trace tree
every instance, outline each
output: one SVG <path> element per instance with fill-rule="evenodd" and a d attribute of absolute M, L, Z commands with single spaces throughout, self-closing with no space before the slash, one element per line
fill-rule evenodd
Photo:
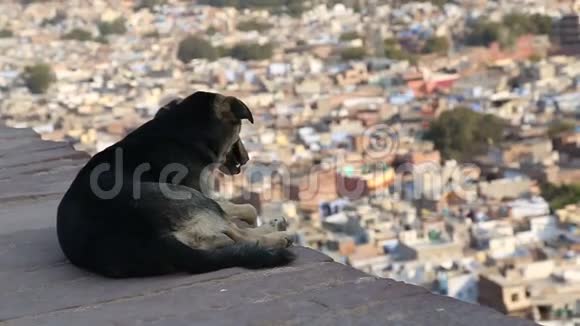
<path fill-rule="evenodd" d="M 229 52 L 232 57 L 242 61 L 257 60 L 263 60 L 271 58 L 273 54 L 273 48 L 271 44 L 267 44 L 261 45 L 254 43 L 248 44 L 238 44 L 233 47 Z"/>
<path fill-rule="evenodd" d="M 198 0 L 198 4 L 214 6 L 215 7 L 234 7 L 238 9 L 265 9 L 269 10 L 273 13 L 286 13 L 292 16 L 299 16 L 307 9 L 311 6 L 311 1 L 299 0 Z"/>
<path fill-rule="evenodd" d="M 553 21 L 552 17 L 539 14 L 534 14 L 531 18 L 533 22 L 531 26 L 535 26 L 535 33 L 533 34 L 542 34 L 549 35 L 552 33 L 553 25 Z"/>
<path fill-rule="evenodd" d="M 547 133 L 550 138 L 554 138 L 560 134 L 574 130 L 576 127 L 575 123 L 571 121 L 562 120 L 559 120 L 555 121 L 549 125 Z"/>
<path fill-rule="evenodd" d="M 506 29 L 501 24 L 484 20 L 480 20 L 482 21 L 478 21 L 467 38 L 467 44 L 475 46 L 484 46 L 488 47 L 495 42 L 508 43 L 508 39 L 506 33 Z"/>
<path fill-rule="evenodd" d="M 56 77 L 50 65 L 42 63 L 39 63 L 32 66 L 27 66 L 23 72 L 22 77 L 26 85 L 30 92 L 34 94 L 38 94 L 45 93 L 53 82 L 56 81 Z"/>
<path fill-rule="evenodd" d="M 166 2 L 166 0 L 141 0 L 137 5 L 135 8 L 135 10 L 139 10 L 144 9 L 153 10 L 157 7 L 165 4 Z"/>
<path fill-rule="evenodd" d="M 540 15 L 540 14 L 529 15 L 518 13 L 511 13 L 504 16 L 501 22 L 517 37 L 527 34 L 550 34 L 552 30 L 552 18 L 549 16 Z"/>
<path fill-rule="evenodd" d="M 385 57 L 394 60 L 404 60 L 408 61 L 412 63 L 416 63 L 417 57 L 409 52 L 403 48 L 397 39 L 390 38 L 385 40 L 384 43 L 385 53 Z"/>
<path fill-rule="evenodd" d="M 302 1 L 290 0 L 286 2 L 286 12 L 291 16 L 296 17 L 300 17 L 304 11 L 308 9 L 307 5 L 306 7 L 306 2 Z"/>
<path fill-rule="evenodd" d="M 217 28 L 213 26 L 209 26 L 206 30 L 206 32 L 205 30 L 206 35 L 210 36 L 215 35 L 218 31 L 218 29 Z"/>
<path fill-rule="evenodd" d="M 249 20 L 247 21 L 243 21 L 237 24 L 237 29 L 241 31 L 254 31 L 263 32 L 272 28 L 273 26 L 272 24 L 265 22 L 261 22 L 254 20 Z"/>
<path fill-rule="evenodd" d="M 88 41 L 93 39 L 93 35 L 88 31 L 83 29 L 77 28 L 76 28 L 61 37 L 66 40 L 67 40 Z"/>
<path fill-rule="evenodd" d="M 12 30 L 8 29 L 0 29 L 0 38 L 8 38 L 13 37 L 14 34 L 13 34 Z"/>
<path fill-rule="evenodd" d="M 504 16 L 501 22 L 493 22 L 483 19 L 478 21 L 473 27 L 467 39 L 468 44 L 478 46 L 488 46 L 494 42 L 499 42 L 503 47 L 512 46 L 517 38 L 527 34 L 550 34 L 552 30 L 552 19 L 551 17 L 538 14 L 530 15 L 518 13 L 511 13 Z"/>
<path fill-rule="evenodd" d="M 359 60 L 363 59 L 366 55 L 366 50 L 362 47 L 350 47 L 343 49 L 340 54 L 341 58 L 344 60 Z"/>
<path fill-rule="evenodd" d="M 360 38 L 359 34 L 355 31 L 350 31 L 341 34 L 339 40 L 345 42 L 354 40 Z"/>
<path fill-rule="evenodd" d="M 32 4 L 37 2 L 41 2 L 43 0 L 20 0 L 20 3 L 24 5 L 27 5 Z"/>
<path fill-rule="evenodd" d="M 127 30 L 125 24 L 125 19 L 121 17 L 120 17 L 111 22 L 107 21 L 102 21 L 98 23 L 98 28 L 101 36 L 105 36 L 115 34 L 122 34 L 126 33 Z"/>
<path fill-rule="evenodd" d="M 543 197 L 549 202 L 551 209 L 559 209 L 565 207 L 566 205 L 573 204 L 580 202 L 580 184 L 574 184 L 564 185 L 558 186 L 550 183 L 546 183 L 541 185 L 541 190 Z"/>
<path fill-rule="evenodd" d="M 215 48 L 217 55 L 217 57 L 231 57 L 231 50 L 233 49 L 223 46 L 222 46 L 215 47 Z"/>
<path fill-rule="evenodd" d="M 160 36 L 159 32 L 156 30 L 152 30 L 154 31 L 148 32 L 147 33 L 143 35 L 143 37 L 148 38 L 159 38 Z"/>
<path fill-rule="evenodd" d="M 496 117 L 488 114 L 483 114 L 475 112 L 467 108 L 457 108 L 457 109 L 445 112 L 436 120 L 432 122 L 425 136 L 425 138 L 434 142 L 435 146 L 442 154 L 446 158 L 450 158 L 460 160 L 464 160 L 483 153 L 487 150 L 490 144 L 500 144 L 503 139 L 504 122 Z"/>
<path fill-rule="evenodd" d="M 108 40 L 105 36 L 101 35 L 97 36 L 99 37 L 94 38 L 94 41 L 102 44 L 108 44 Z"/>
<path fill-rule="evenodd" d="M 441 7 L 442 7 L 446 4 L 452 2 L 449 0 L 420 0 L 420 2 L 429 2 L 436 6 Z"/>
<path fill-rule="evenodd" d="M 432 37 L 427 40 L 427 41 L 423 49 L 423 53 L 430 54 L 436 53 L 437 54 L 446 54 L 449 50 L 450 46 L 449 41 L 446 37 Z"/>
<path fill-rule="evenodd" d="M 180 61 L 187 63 L 194 59 L 202 59 L 215 60 L 218 56 L 217 50 L 213 47 L 211 43 L 205 39 L 194 36 L 188 36 L 179 43 L 178 47 L 177 56 Z"/>

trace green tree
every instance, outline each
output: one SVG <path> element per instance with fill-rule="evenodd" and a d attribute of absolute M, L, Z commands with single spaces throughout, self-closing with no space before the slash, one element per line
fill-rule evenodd
<path fill-rule="evenodd" d="M 436 6 L 441 7 L 442 7 L 446 4 L 452 2 L 449 0 L 420 0 L 420 2 L 429 2 Z"/>
<path fill-rule="evenodd" d="M 76 28 L 65 34 L 62 38 L 67 40 L 88 41 L 93 39 L 93 35 L 88 31 L 83 29 L 77 28 Z"/>
<path fill-rule="evenodd" d="M 506 38 L 505 33 L 505 29 L 502 25 L 498 23 L 482 20 L 478 21 L 467 38 L 467 42 L 469 45 L 480 46 L 489 46 L 493 43 L 501 40 Z"/>
<path fill-rule="evenodd" d="M 360 35 L 355 31 L 350 31 L 341 34 L 339 40 L 345 42 L 354 40 L 360 38 Z"/>
<path fill-rule="evenodd" d="M 205 30 L 206 35 L 211 36 L 215 35 L 218 31 L 218 29 L 217 28 L 213 26 L 209 26 L 206 30 L 206 32 Z"/>
<path fill-rule="evenodd" d="M 134 9 L 138 10 L 144 9 L 153 10 L 158 6 L 164 5 L 166 2 L 166 0 L 141 0 Z"/>
<path fill-rule="evenodd" d="M 125 24 L 125 19 L 121 17 L 120 17 L 110 22 L 108 21 L 102 21 L 97 24 L 101 36 L 106 36 L 114 34 L 123 34 L 127 32 L 127 30 Z"/>
<path fill-rule="evenodd" d="M 500 144 L 503 138 L 504 122 L 496 117 L 488 114 L 483 114 L 475 112 L 467 108 L 459 108 L 442 113 L 438 119 L 432 122 L 425 136 L 425 138 L 434 142 L 436 148 L 442 153 L 443 157 L 464 160 L 483 153 L 487 150 L 490 144 Z"/>
<path fill-rule="evenodd" d="M 312 2 L 304 0 L 198 0 L 198 4 L 214 6 L 215 7 L 234 7 L 238 9 L 265 9 L 269 10 L 273 13 L 286 13 L 292 16 L 299 16 L 307 9 L 311 6 Z"/>
<path fill-rule="evenodd" d="M 565 120 L 558 120 L 556 121 L 555 121 L 549 125 L 547 133 L 550 138 L 554 138 L 559 135 L 563 133 L 571 131 L 575 129 L 576 125 L 574 122 Z"/>
<path fill-rule="evenodd" d="M 514 36 L 517 37 L 527 34 L 550 34 L 552 30 L 552 18 L 548 16 L 541 15 L 539 14 L 529 15 L 518 13 L 511 13 L 504 16 L 502 20 L 503 25 L 507 27 Z"/>
<path fill-rule="evenodd" d="M 107 44 L 109 43 L 107 38 L 105 36 L 101 35 L 100 35 L 95 38 L 94 37 L 94 41 L 102 44 Z"/>
<path fill-rule="evenodd" d="M 198 4 L 204 5 L 208 5 L 216 7 L 235 7 L 239 9 L 243 8 L 243 7 L 240 0 L 198 0 Z"/>
<path fill-rule="evenodd" d="M 215 48 L 217 55 L 217 57 L 232 57 L 231 52 L 232 49 L 224 46 L 219 46 Z"/>
<path fill-rule="evenodd" d="M 14 36 L 13 31 L 9 29 L 0 29 L 0 38 L 9 38 Z"/>
<path fill-rule="evenodd" d="M 535 14 L 531 16 L 533 23 L 532 25 L 535 26 L 535 33 L 533 34 L 542 34 L 549 35 L 552 33 L 553 25 L 553 19 L 552 17 L 539 14 Z"/>
<path fill-rule="evenodd" d="M 43 1 L 44 0 L 20 0 L 20 3 L 24 5 L 32 4 L 35 3 Z"/>
<path fill-rule="evenodd" d="M 340 54 L 341 58 L 344 60 L 358 60 L 363 59 L 366 55 L 366 50 L 362 47 L 350 47 L 343 49 Z"/>
<path fill-rule="evenodd" d="M 159 32 L 156 30 L 152 30 L 154 31 L 148 32 L 147 33 L 143 35 L 143 37 L 148 38 L 159 38 L 160 36 Z"/>
<path fill-rule="evenodd" d="M 308 7 L 304 1 L 296 0 L 288 0 L 290 1 L 286 1 L 286 6 L 285 8 L 287 13 L 291 16 L 296 17 L 300 17 L 304 11 L 308 9 Z"/>
<path fill-rule="evenodd" d="M 265 22 L 261 22 L 254 20 L 249 20 L 247 21 L 243 21 L 237 24 L 237 29 L 241 31 L 254 31 L 263 32 L 272 28 L 273 26 L 272 24 Z"/>
<path fill-rule="evenodd" d="M 445 54 L 449 51 L 450 45 L 449 40 L 445 37 L 432 37 L 427 40 L 423 49 L 423 53 L 430 54 L 436 53 L 437 54 Z"/>
<path fill-rule="evenodd" d="M 559 209 L 565 207 L 566 205 L 573 204 L 580 202 L 580 184 L 576 184 L 562 185 L 558 186 L 550 183 L 546 183 L 541 185 L 541 189 L 542 195 L 549 203 L 552 209 Z"/>
<path fill-rule="evenodd" d="M 34 94 L 38 94 L 45 93 L 53 82 L 56 81 L 56 76 L 50 65 L 42 63 L 39 63 L 32 66 L 27 66 L 23 72 L 22 77 L 26 85 L 30 92 Z"/>
<path fill-rule="evenodd" d="M 493 22 L 483 19 L 479 20 L 472 28 L 470 33 L 467 38 L 468 44 L 478 46 L 488 46 L 494 42 L 499 42 L 503 47 L 512 46 L 517 38 L 527 34 L 550 34 L 552 30 L 552 17 L 537 14 L 531 15 L 516 13 L 511 13 L 504 16 L 501 22 Z"/>
<path fill-rule="evenodd" d="M 390 38 L 385 40 L 384 43 L 385 53 L 385 57 L 394 60 L 405 60 L 410 62 L 414 64 L 417 60 L 417 57 L 409 52 L 403 48 L 397 39 Z"/>
<path fill-rule="evenodd" d="M 188 36 L 179 43 L 178 47 L 177 56 L 180 61 L 187 63 L 194 59 L 202 59 L 215 60 L 218 56 L 218 51 L 214 48 L 210 42 L 202 38 L 194 36 Z"/>
<path fill-rule="evenodd" d="M 273 54 L 273 48 L 271 44 L 267 44 L 261 45 L 254 43 L 248 44 L 236 44 L 233 48 L 229 50 L 229 54 L 234 58 L 244 61 L 255 60 L 263 60 L 271 58 Z"/>

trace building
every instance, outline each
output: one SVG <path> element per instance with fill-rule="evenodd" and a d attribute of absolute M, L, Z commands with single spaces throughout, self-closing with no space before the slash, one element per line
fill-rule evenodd
<path fill-rule="evenodd" d="M 572 55 L 580 55 L 580 22 L 578 14 L 571 14 L 563 17 L 554 23 L 552 39 L 553 42 L 556 47 L 556 51 L 561 54 Z"/>

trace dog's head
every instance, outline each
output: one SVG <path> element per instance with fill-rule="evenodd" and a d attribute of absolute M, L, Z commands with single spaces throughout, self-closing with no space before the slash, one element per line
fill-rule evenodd
<path fill-rule="evenodd" d="M 180 134 L 180 138 L 186 137 L 193 142 L 203 142 L 216 158 L 214 163 L 221 163 L 220 170 L 226 174 L 232 175 L 240 173 L 242 166 L 248 162 L 249 156 L 239 136 L 241 129 L 242 120 L 249 120 L 252 124 L 254 120 L 250 109 L 240 100 L 234 97 L 208 92 L 197 92 L 184 99 L 176 99 L 161 108 L 154 118 L 158 120 L 168 120 L 176 123 L 175 128 L 182 126 L 189 130 Z"/>

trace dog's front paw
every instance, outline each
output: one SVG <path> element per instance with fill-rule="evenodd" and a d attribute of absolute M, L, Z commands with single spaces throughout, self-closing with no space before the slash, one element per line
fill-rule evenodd
<path fill-rule="evenodd" d="M 279 217 L 281 218 L 276 218 L 272 219 L 269 223 L 273 230 L 278 231 L 286 231 L 288 226 L 288 224 L 285 218 L 283 217 Z"/>
<path fill-rule="evenodd" d="M 263 242 L 259 243 L 265 246 L 269 246 L 275 248 L 284 248 L 292 246 L 296 238 L 296 234 L 289 232 L 284 231 L 280 232 L 275 232 L 267 235 L 263 238 Z"/>
<path fill-rule="evenodd" d="M 282 232 L 284 233 L 283 238 L 285 242 L 285 247 L 289 247 L 293 245 L 294 244 L 296 239 L 296 235 L 295 233 L 287 232 Z"/>

